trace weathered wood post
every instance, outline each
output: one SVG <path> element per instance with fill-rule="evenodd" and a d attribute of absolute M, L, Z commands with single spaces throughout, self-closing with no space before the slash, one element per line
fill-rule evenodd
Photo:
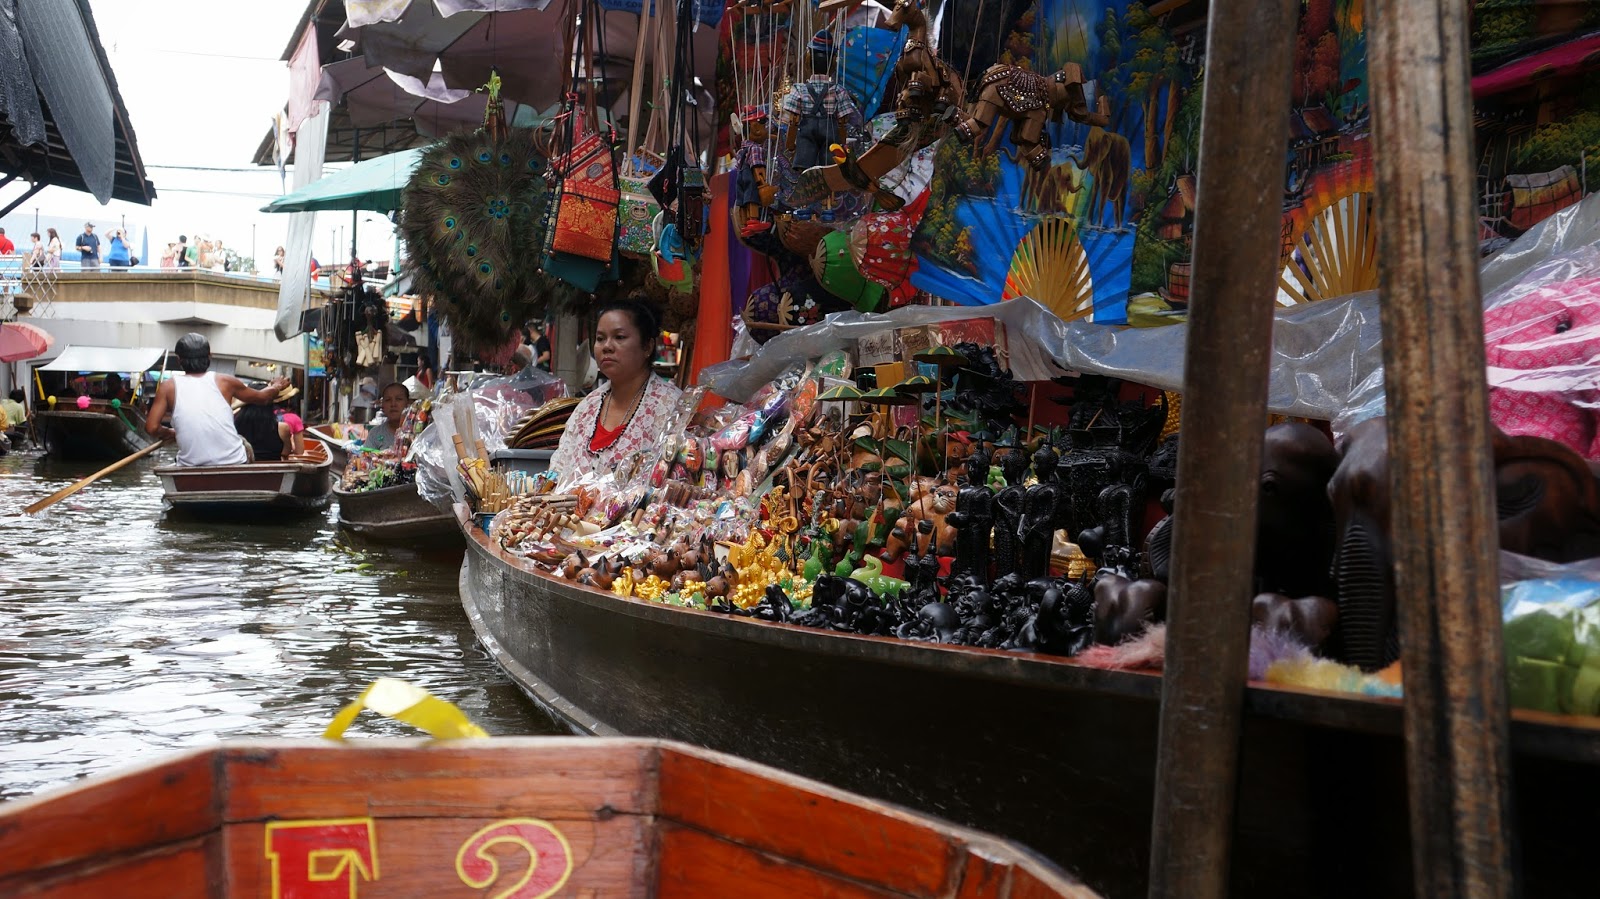
<path fill-rule="evenodd" d="M 1507 819 L 1510 797 L 1508 727 L 1497 569 L 1498 540 L 1485 379 L 1485 355 L 1479 282 L 1468 37 L 1470 7 L 1445 0 L 1380 0 L 1370 21 L 1368 55 L 1373 112 L 1395 569 L 1402 651 L 1411 825 L 1417 897 L 1501 897 L 1513 894 L 1512 854 Z"/>
<path fill-rule="evenodd" d="M 1149 896 L 1218 899 L 1227 895 L 1247 654 L 1257 507 L 1273 315 L 1280 271 L 1281 211 L 1287 147 L 1292 58 L 1298 3 L 1293 0 L 1212 0 L 1209 13 L 1191 299 L 1187 341 L 1172 576 L 1153 821 Z"/>

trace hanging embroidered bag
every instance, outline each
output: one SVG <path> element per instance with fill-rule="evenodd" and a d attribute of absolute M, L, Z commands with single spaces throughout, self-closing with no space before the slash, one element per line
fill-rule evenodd
<path fill-rule="evenodd" d="M 612 259 L 618 223 L 618 207 L 620 199 L 611 148 L 595 131 L 582 136 L 564 162 L 552 250 L 606 262 Z"/>

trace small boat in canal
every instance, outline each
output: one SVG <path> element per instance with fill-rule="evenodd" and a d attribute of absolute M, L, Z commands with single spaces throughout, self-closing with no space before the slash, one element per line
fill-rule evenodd
<path fill-rule="evenodd" d="M 626 598 L 554 577 L 499 548 L 461 509 L 458 515 L 468 543 L 460 587 L 463 604 L 483 646 L 530 697 L 577 733 L 676 739 L 731 753 L 1016 840 L 1051 858 L 1107 896 L 1144 895 L 1150 852 L 1162 677 L 1159 673 L 1092 669 L 1065 657 L 964 647 L 827 631 Z M 1411 895 L 1403 709 L 1397 700 L 1252 683 L 1246 694 L 1230 896 L 1241 897 Z M 1511 748 L 1518 803 L 1516 811 L 1529 895 L 1591 894 L 1591 876 L 1573 849 L 1600 838 L 1600 817 L 1571 815 L 1574 803 L 1599 797 L 1600 719 L 1515 712 Z"/>
<path fill-rule="evenodd" d="M 80 379 L 80 386 L 88 385 L 89 379 L 109 380 L 108 375 L 128 376 L 136 382 L 161 363 L 165 351 L 159 348 L 127 348 L 69 345 L 55 359 L 36 370 L 40 380 L 40 397 L 61 397 L 54 403 L 37 403 L 31 413 L 37 437 L 52 457 L 70 460 L 113 460 L 123 458 L 150 445 L 154 441 L 144 432 L 144 419 L 132 402 L 117 401 L 115 406 L 105 397 L 90 397 L 86 406 L 79 406 L 69 398 L 74 380 Z"/>
<path fill-rule="evenodd" d="M 342 745 L 281 742 L 231 744 L 200 750 L 0 807 L 7 851 L 0 855 L 0 896 L 218 897 L 295 896 L 427 897 L 453 895 L 610 897 L 906 897 L 962 897 L 966 899 L 1093 899 L 1097 894 L 1019 846 L 725 755 L 659 741 L 500 738 L 446 742 L 380 741 Z"/>
<path fill-rule="evenodd" d="M 333 425 L 325 424 L 307 425 L 304 433 L 325 445 L 332 457 L 334 469 L 342 472 L 346 467 L 351 453 L 359 451 L 353 441 L 336 436 Z"/>
<path fill-rule="evenodd" d="M 453 513 L 440 510 L 419 495 L 415 482 L 369 490 L 347 491 L 338 486 L 334 486 L 333 492 L 338 501 L 338 521 L 344 527 L 361 536 L 380 541 L 408 540 L 425 537 L 448 538 L 453 541 L 460 532 Z"/>
<path fill-rule="evenodd" d="M 176 509 L 208 514 L 249 516 L 263 512 L 312 512 L 328 508 L 332 495 L 331 454 L 319 440 L 306 441 L 304 453 L 287 460 L 216 466 L 159 466 L 154 471 L 161 481 L 165 499 Z"/>

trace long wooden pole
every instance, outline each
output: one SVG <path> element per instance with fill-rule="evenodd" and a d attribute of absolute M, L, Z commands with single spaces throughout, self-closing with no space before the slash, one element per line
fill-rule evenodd
<path fill-rule="evenodd" d="M 1391 487 L 1391 517 L 1401 640 L 1415 895 L 1419 897 L 1502 897 L 1514 894 L 1513 856 L 1508 824 L 1511 790 L 1497 562 L 1498 540 L 1485 379 L 1485 355 L 1479 280 L 1468 37 L 1470 9 L 1454 0 L 1380 0 L 1369 29 L 1368 59 L 1372 94 Z"/>
<path fill-rule="evenodd" d="M 48 496 L 24 508 L 24 514 L 35 514 L 84 488 L 95 481 L 153 452 L 165 443 L 163 441 L 157 441 L 73 484 Z"/>
<path fill-rule="evenodd" d="M 1281 236 L 1281 203 L 1297 0 L 1212 0 L 1209 15 L 1193 261 L 1193 289 L 1186 348 L 1173 560 L 1155 790 L 1149 896 L 1220 899 L 1227 896 L 1243 697 L 1246 676 L 1258 491 Z"/>

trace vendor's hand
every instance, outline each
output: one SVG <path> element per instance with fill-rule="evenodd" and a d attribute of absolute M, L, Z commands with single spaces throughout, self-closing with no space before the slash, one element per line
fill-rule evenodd
<path fill-rule="evenodd" d="M 177 435 L 174 429 L 163 425 L 158 431 L 158 438 L 163 441 L 175 441 Z"/>
<path fill-rule="evenodd" d="M 284 389 L 289 386 L 289 380 L 285 377 L 280 376 L 269 382 L 268 389 L 275 393 L 280 392 Z"/>

